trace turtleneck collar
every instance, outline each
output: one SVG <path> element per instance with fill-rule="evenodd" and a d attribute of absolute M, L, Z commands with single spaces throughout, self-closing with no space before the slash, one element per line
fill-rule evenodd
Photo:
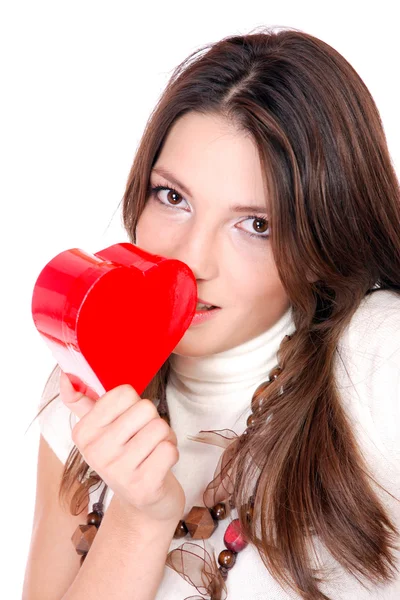
<path fill-rule="evenodd" d="M 292 318 L 292 310 L 291 305 L 280 319 L 267 330 L 256 337 L 228 350 L 215 354 L 197 357 L 182 356 L 175 354 L 170 354 L 170 384 L 183 394 L 188 401 L 192 401 L 198 404 L 213 404 L 215 398 L 220 406 L 225 402 L 229 403 L 232 398 L 232 394 L 240 393 L 248 389 L 252 389 L 267 378 L 269 372 L 277 363 L 277 351 L 284 336 L 289 335 L 294 331 L 294 324 Z"/>

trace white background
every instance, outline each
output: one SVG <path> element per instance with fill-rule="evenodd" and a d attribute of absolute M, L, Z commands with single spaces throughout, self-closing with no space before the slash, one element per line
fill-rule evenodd
<path fill-rule="evenodd" d="M 93 253 L 111 244 L 129 239 L 122 228 L 119 206 L 135 151 L 148 117 L 175 66 L 197 47 L 232 34 L 244 34 L 261 25 L 292 26 L 319 37 L 334 47 L 354 66 L 369 88 L 380 110 L 393 162 L 398 174 L 400 161 L 399 76 L 399 36 L 395 2 L 269 2 L 183 2 L 55 1 L 7 1 L 0 6 L 0 106 L 0 237 L 2 266 L 1 297 L 1 397 L 3 404 L 0 435 L 2 539 L 1 597 L 10 600 L 21 598 L 22 584 L 29 547 L 35 498 L 38 431 L 37 421 L 26 431 L 36 412 L 42 389 L 55 361 L 34 327 L 30 310 L 33 286 L 42 267 L 59 252 L 76 246 Z"/>

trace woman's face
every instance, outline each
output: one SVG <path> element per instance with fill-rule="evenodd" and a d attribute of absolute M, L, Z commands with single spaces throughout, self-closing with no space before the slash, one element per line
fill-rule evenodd
<path fill-rule="evenodd" d="M 175 348 L 173 353 L 189 356 L 200 356 L 221 352 L 254 338 L 268 329 L 285 313 L 289 306 L 288 298 L 279 279 L 268 238 L 269 230 L 267 202 L 263 185 L 261 166 L 254 142 L 220 117 L 200 115 L 192 112 L 185 115 L 175 122 L 165 140 L 160 155 L 151 172 L 150 183 L 152 187 L 160 185 L 170 189 L 151 193 L 137 224 L 136 244 L 148 252 L 180 260 L 190 267 L 197 279 L 198 297 L 208 303 L 222 308 L 202 324 L 191 325 Z M 254 206 L 260 208 L 240 210 L 237 206 Z M 165 176 L 160 171 L 168 171 L 171 175 Z"/>

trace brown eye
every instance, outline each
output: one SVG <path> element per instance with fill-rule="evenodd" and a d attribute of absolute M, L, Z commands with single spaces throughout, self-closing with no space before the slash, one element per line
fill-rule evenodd
<path fill-rule="evenodd" d="M 260 233 L 264 233 L 267 229 L 268 223 L 266 220 L 258 218 L 257 218 L 253 221 L 258 224 L 256 225 L 258 226 L 254 227 L 257 232 Z"/>
<path fill-rule="evenodd" d="M 181 200 L 181 198 L 179 194 L 174 190 L 169 190 L 167 197 L 168 201 L 172 200 L 171 204 L 172 203 L 179 203 Z"/>
<path fill-rule="evenodd" d="M 166 208 L 175 208 L 176 205 L 179 209 L 180 204 L 183 199 L 180 193 L 172 187 L 168 187 L 164 185 L 157 185 L 153 187 L 150 186 L 149 191 L 150 196 L 156 200 Z M 161 196 L 161 192 L 167 192 L 163 198 Z"/>
<path fill-rule="evenodd" d="M 178 193 L 178 191 L 173 188 L 159 185 L 154 187 L 150 187 L 150 195 L 156 199 L 162 205 L 167 208 L 173 208 L 179 205 L 183 197 Z M 166 199 L 160 198 L 160 192 L 164 191 L 167 192 Z"/>
<path fill-rule="evenodd" d="M 252 233 L 246 229 L 244 230 L 249 236 L 263 240 L 268 239 L 270 234 L 268 231 L 267 235 L 265 232 L 269 230 L 269 221 L 256 215 L 251 215 L 241 222 L 253 221 L 252 230 L 258 233 Z"/>

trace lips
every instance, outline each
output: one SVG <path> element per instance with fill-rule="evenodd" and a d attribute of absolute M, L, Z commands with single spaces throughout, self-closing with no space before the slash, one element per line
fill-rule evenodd
<path fill-rule="evenodd" d="M 214 309 L 217 307 L 211 306 L 206 306 L 199 304 L 197 304 L 196 307 L 196 311 L 209 311 Z"/>
<path fill-rule="evenodd" d="M 207 307 L 214 308 L 220 308 L 216 305 L 213 305 L 213 303 L 204 300 L 200 298 L 197 298 L 197 308 L 199 304 L 202 305 L 206 305 Z"/>

